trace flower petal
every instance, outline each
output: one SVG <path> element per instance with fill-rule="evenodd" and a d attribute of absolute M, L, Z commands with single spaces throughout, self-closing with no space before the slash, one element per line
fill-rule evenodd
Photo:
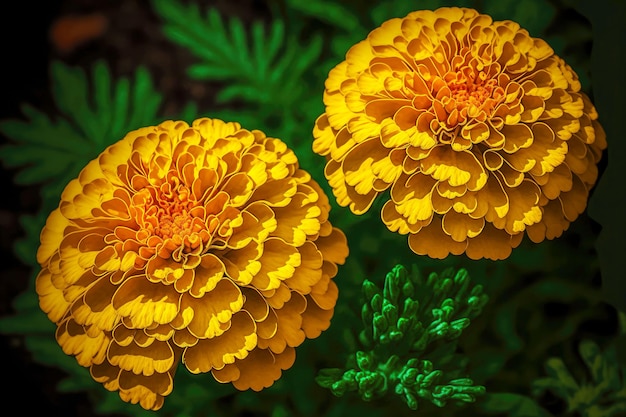
<path fill-rule="evenodd" d="M 230 329 L 218 336 L 199 340 L 197 344 L 186 348 L 183 354 L 183 362 L 188 370 L 193 373 L 205 373 L 215 369 L 221 369 L 227 364 L 232 364 L 238 359 L 243 359 L 257 346 L 256 324 L 250 315 L 246 311 L 242 311 L 233 315 Z"/>

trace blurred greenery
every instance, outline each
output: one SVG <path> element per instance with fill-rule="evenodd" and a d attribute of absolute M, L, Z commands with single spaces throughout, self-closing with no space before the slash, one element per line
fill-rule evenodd
<path fill-rule="evenodd" d="M 579 355 L 587 368 L 590 379 L 585 375 L 583 382 L 579 383 L 570 372 L 561 358 L 549 358 L 545 365 L 547 377 L 537 379 L 533 383 L 534 394 L 537 396 L 546 390 L 550 390 L 566 401 L 568 413 L 576 412 L 585 417 L 610 417 L 623 415 L 626 411 L 626 367 L 617 362 L 615 346 L 610 346 L 606 351 L 601 352 L 599 347 L 594 341 L 585 339 L 579 344 Z"/>
<path fill-rule="evenodd" d="M 618 310 L 625 310 L 620 244 L 624 231 L 623 215 L 624 199 L 622 176 L 616 169 L 624 153 L 620 134 L 624 94 L 621 65 L 611 65 L 620 59 L 626 42 L 614 34 L 626 18 L 624 2 L 601 0 L 590 3 L 580 0 L 435 0 L 407 1 L 267 0 L 270 18 L 259 18 L 247 26 L 240 17 L 192 0 L 152 0 L 150 5 L 161 20 L 163 32 L 174 48 L 186 48 L 197 60 L 187 70 L 188 78 L 220 85 L 216 103 L 202 109 L 192 102 L 178 114 L 162 114 L 163 95 L 153 85 L 150 69 L 138 66 L 133 78 L 115 77 L 103 57 L 84 69 L 58 61 L 50 62 L 50 89 L 56 105 L 55 113 L 45 113 L 34 102 L 22 106 L 23 118 L 0 120 L 0 131 L 10 142 L 0 149 L 0 159 L 7 168 L 17 169 L 15 183 L 42 186 L 41 210 L 20 220 L 26 236 L 14 244 L 15 252 L 24 263 L 32 267 L 32 286 L 14 300 L 15 315 L 0 318 L 0 333 L 22 335 L 35 361 L 68 373 L 58 387 L 61 392 L 88 391 L 97 412 L 144 416 L 344 416 L 419 415 L 388 395 L 366 402 L 354 394 L 337 397 L 314 381 L 318 370 L 343 367 L 343 359 L 364 348 L 359 338 L 364 278 L 379 288 L 385 288 L 385 275 L 396 265 L 415 265 L 421 270 L 464 269 L 491 299 L 454 344 L 467 366 L 463 373 L 475 384 L 486 387 L 486 394 L 461 408 L 423 408 L 432 416 L 490 415 L 520 417 L 619 416 L 624 399 L 624 374 L 623 335 L 619 334 Z M 332 202 L 331 221 L 347 234 L 352 254 L 336 276 L 340 294 L 330 330 L 298 347 L 296 363 L 276 384 L 260 393 L 235 391 L 231 386 L 217 384 L 210 375 L 192 375 L 181 367 L 176 376 L 175 389 L 157 414 L 120 401 L 117 394 L 104 391 L 74 359 L 64 355 L 54 339 L 54 327 L 39 309 L 33 286 L 40 231 L 49 212 L 58 204 L 60 192 L 87 162 L 129 131 L 170 117 L 190 121 L 201 114 L 236 122 L 284 140 L 297 153 L 300 163 L 331 194 L 323 175 L 323 159 L 311 152 L 311 130 L 317 116 L 323 111 L 322 94 L 327 71 L 343 60 L 347 50 L 385 20 L 419 10 L 451 5 L 473 7 L 498 19 L 511 19 L 547 42 L 576 70 L 586 91 L 596 104 L 609 141 L 609 162 L 590 201 L 590 212 L 580 217 L 561 238 L 534 246 L 526 239 L 507 261 L 473 261 L 461 256 L 438 260 L 415 256 L 407 247 L 406 238 L 387 231 L 374 210 L 359 218 Z"/>

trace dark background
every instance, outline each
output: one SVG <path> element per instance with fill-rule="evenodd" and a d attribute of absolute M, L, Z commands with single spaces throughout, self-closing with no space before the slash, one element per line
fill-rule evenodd
<path fill-rule="evenodd" d="M 19 104 L 23 102 L 43 102 L 50 106 L 48 94 L 48 61 L 50 54 L 48 39 L 48 28 L 61 9 L 60 1 L 38 2 L 20 1 L 11 3 L 10 11 L 5 11 L 5 22 L 0 26 L 3 58 L 1 82 L 2 93 L 0 117 L 20 117 Z M 30 360 L 30 354 L 22 346 L 20 337 L 3 336 L 0 345 L 2 361 L 5 365 L 5 378 L 2 396 L 7 408 L 9 403 L 21 413 L 50 413 L 54 415 L 79 415 L 76 410 L 81 404 L 80 398 L 62 398 L 55 395 L 55 383 L 63 374 L 52 369 L 37 365 Z M 31 270 L 13 256 L 12 243 L 23 234 L 18 221 L 19 214 L 36 212 L 39 202 L 37 189 L 16 186 L 12 181 L 13 171 L 0 170 L 3 197 L 0 200 L 0 216 L 2 267 L 0 279 L 0 315 L 10 314 L 12 298 L 26 289 Z"/>

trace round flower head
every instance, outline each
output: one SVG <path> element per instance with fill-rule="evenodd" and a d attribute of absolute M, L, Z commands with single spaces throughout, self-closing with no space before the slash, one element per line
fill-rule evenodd
<path fill-rule="evenodd" d="M 56 338 L 66 354 L 74 355 L 81 366 L 89 367 L 92 377 L 126 401 L 157 410 L 173 387 L 173 377 L 180 360 L 191 373 L 211 373 L 217 381 L 234 385 L 237 389 L 258 391 L 273 384 L 295 361 L 294 348 L 308 338 L 315 338 L 330 325 L 338 289 L 332 279 L 348 254 L 346 236 L 328 222 L 329 201 L 317 183 L 299 167 L 295 154 L 280 140 L 266 137 L 262 132 L 242 129 L 239 124 L 204 118 L 192 122 L 172 121 L 132 131 L 93 160 L 65 187 L 59 207 L 51 213 L 42 232 L 37 258 L 42 268 L 35 283 L 42 308 L 57 326 Z"/>
<path fill-rule="evenodd" d="M 525 232 L 533 242 L 559 237 L 586 207 L 589 191 L 598 177 L 597 164 L 606 145 L 605 133 L 597 121 L 597 113 L 589 98 L 582 91 L 576 74 L 543 40 L 530 37 L 528 32 L 512 21 L 495 22 L 488 16 L 471 9 L 453 7 L 419 11 L 386 22 L 349 50 L 344 61 L 331 70 L 325 84 L 324 100 L 326 111 L 315 121 L 313 150 L 327 159 L 325 174 L 340 205 L 347 206 L 357 215 L 366 212 L 379 194 L 389 190 L 389 197 L 382 209 L 381 218 L 390 230 L 408 235 L 409 246 L 417 254 L 438 258 L 465 253 L 470 258 L 504 259 L 520 244 Z"/>

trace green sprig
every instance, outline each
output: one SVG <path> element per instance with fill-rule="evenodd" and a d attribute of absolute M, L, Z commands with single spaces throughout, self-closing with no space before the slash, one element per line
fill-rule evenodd
<path fill-rule="evenodd" d="M 610 345 L 603 352 L 596 343 L 590 340 L 583 340 L 579 345 L 579 353 L 582 360 L 587 367 L 590 378 L 583 380 L 576 380 L 562 359 L 555 357 L 549 358 L 545 364 L 546 372 L 548 376 L 534 381 L 533 386 L 534 395 L 538 396 L 545 391 L 550 391 L 566 401 L 569 413 L 575 413 L 583 417 L 603 416 L 604 417 L 623 416 L 626 411 L 626 367 L 617 359 L 616 346 Z"/>
<path fill-rule="evenodd" d="M 359 335 L 360 342 L 367 350 L 360 350 L 349 356 L 345 369 L 335 368 L 321 369 L 316 380 L 322 386 L 331 390 L 334 395 L 341 396 L 349 392 L 357 392 L 362 399 L 368 401 L 383 397 L 392 390 L 413 410 L 417 409 L 419 400 L 426 400 L 439 407 L 443 407 L 449 402 L 461 403 L 472 402 L 486 390 L 483 386 L 476 386 L 471 379 L 459 376 L 464 360 L 450 361 L 455 355 L 456 341 L 473 318 L 479 315 L 488 300 L 480 285 L 472 285 L 466 270 L 447 269 L 442 274 L 431 273 L 424 279 L 416 267 L 410 272 L 401 265 L 397 265 L 386 276 L 382 291 L 373 281 L 366 280 L 361 284 L 364 298 L 361 313 L 364 328 Z M 446 365 L 455 362 L 457 369 L 446 369 Z M 439 359 L 438 368 L 434 364 L 432 358 Z"/>

